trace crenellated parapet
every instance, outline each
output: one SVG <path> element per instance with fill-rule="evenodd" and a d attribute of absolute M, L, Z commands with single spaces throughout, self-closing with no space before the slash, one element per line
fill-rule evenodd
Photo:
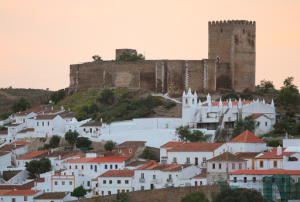
<path fill-rule="evenodd" d="M 208 24 L 210 26 L 217 26 L 224 25 L 222 26 L 226 25 L 224 26 L 229 25 L 246 25 L 255 26 L 256 22 L 255 21 L 241 20 L 226 20 L 228 21 L 224 20 L 225 21 L 220 20 L 222 21 L 209 21 Z"/>

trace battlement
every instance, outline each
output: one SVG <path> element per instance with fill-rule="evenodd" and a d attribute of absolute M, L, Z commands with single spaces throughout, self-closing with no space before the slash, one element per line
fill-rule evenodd
<path fill-rule="evenodd" d="M 220 20 L 222 21 L 209 21 L 208 24 L 209 26 L 213 26 L 228 25 L 246 25 L 255 26 L 256 22 L 255 21 L 239 20 L 226 20 L 228 21 L 224 20 L 225 21 Z"/>

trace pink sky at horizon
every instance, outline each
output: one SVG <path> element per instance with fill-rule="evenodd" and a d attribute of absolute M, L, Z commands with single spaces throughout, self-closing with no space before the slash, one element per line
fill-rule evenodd
<path fill-rule="evenodd" d="M 254 0 L 250 1 L 242 0 L 212 0 L 208 1 L 192 0 L 181 1 L 177 0 L 152 1 L 122 0 L 113 0 L 109 1 L 99 0 L 29 1 L 13 1 L 0 2 L 0 88 L 11 87 L 16 88 L 33 88 L 57 90 L 69 86 L 69 65 L 92 60 L 92 55 L 99 55 L 105 60 L 115 59 L 115 49 L 122 48 L 132 48 L 145 55 L 147 59 L 195 59 L 200 60 L 208 57 L 208 21 L 219 20 L 243 20 L 256 21 L 256 85 L 263 79 L 272 80 L 278 90 L 282 86 L 283 80 L 289 76 L 294 76 L 294 84 L 300 87 L 299 69 L 297 63 L 300 45 L 300 0 Z"/>

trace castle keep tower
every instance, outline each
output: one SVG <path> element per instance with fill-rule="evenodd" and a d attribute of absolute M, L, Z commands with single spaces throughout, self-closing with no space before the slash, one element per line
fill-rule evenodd
<path fill-rule="evenodd" d="M 208 59 L 215 59 L 215 61 L 218 56 L 220 63 L 228 63 L 228 67 L 230 71 L 231 78 L 229 77 L 231 81 L 231 88 L 238 92 L 242 92 L 246 89 L 253 92 L 255 88 L 256 50 L 256 44 L 255 40 L 256 30 L 256 26 L 255 22 L 243 20 L 239 20 L 237 21 L 213 21 L 208 23 L 209 35 Z"/>

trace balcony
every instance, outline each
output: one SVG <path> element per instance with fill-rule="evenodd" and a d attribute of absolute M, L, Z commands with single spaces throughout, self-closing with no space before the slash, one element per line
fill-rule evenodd
<path fill-rule="evenodd" d="M 166 156 L 162 156 L 161 159 L 168 159 L 168 157 Z"/>
<path fill-rule="evenodd" d="M 207 163 L 205 162 L 201 162 L 200 166 L 205 167 L 207 167 Z"/>
<path fill-rule="evenodd" d="M 174 182 L 173 181 L 173 179 L 171 178 L 167 178 L 167 182 L 170 183 Z"/>
<path fill-rule="evenodd" d="M 145 182 L 145 178 L 139 178 L 139 182 Z"/>
<path fill-rule="evenodd" d="M 157 179 L 153 179 L 152 178 L 151 183 L 156 184 L 158 183 L 158 180 Z"/>

